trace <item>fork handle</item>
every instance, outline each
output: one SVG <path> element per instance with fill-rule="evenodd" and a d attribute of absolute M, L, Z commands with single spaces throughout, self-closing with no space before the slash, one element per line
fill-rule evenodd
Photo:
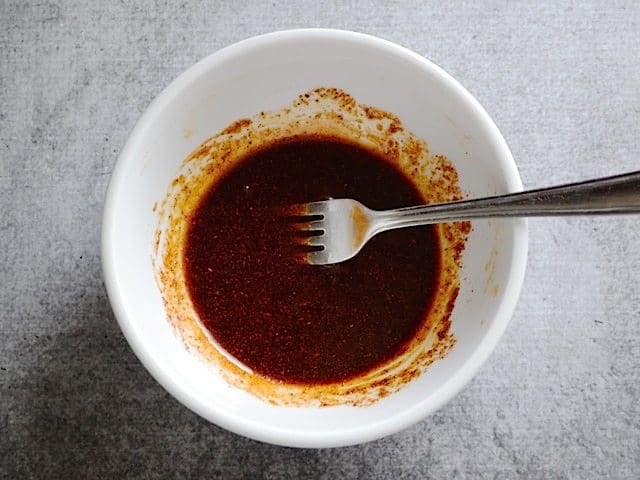
<path fill-rule="evenodd" d="M 640 171 L 630 173 L 565 185 L 491 197 L 439 204 L 411 207 L 377 212 L 378 231 L 410 226 L 485 218 L 581 215 L 619 214 L 640 213 Z"/>

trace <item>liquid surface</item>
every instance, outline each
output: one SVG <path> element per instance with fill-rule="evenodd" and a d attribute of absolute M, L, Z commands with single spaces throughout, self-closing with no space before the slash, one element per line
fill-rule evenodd
<path fill-rule="evenodd" d="M 286 383 L 317 384 L 337 382 L 355 377 L 402 353 L 423 323 L 439 279 L 439 244 L 435 227 L 429 226 L 390 231 L 373 238 L 356 257 L 346 262 L 330 266 L 311 266 L 295 260 L 291 251 L 292 241 L 276 212 L 278 207 L 330 198 L 353 198 L 374 209 L 386 209 L 424 203 L 424 199 L 411 182 L 393 165 L 363 148 L 331 139 L 310 138 L 273 144 L 241 160 L 206 193 L 190 220 L 184 250 L 186 284 L 194 307 L 203 325 L 228 353 L 257 373 Z"/>

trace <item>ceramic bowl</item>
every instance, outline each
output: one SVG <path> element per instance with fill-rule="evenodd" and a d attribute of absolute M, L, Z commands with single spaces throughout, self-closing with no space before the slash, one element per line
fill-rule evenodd
<path fill-rule="evenodd" d="M 397 392 L 367 407 L 281 407 L 268 404 L 226 383 L 186 349 L 168 323 L 151 262 L 157 217 L 151 206 L 163 199 L 183 160 L 204 140 L 237 119 L 284 107 L 302 93 L 320 86 L 339 87 L 360 101 L 396 114 L 408 130 L 426 140 L 432 152 L 447 155 L 459 172 L 461 189 L 471 198 L 521 190 L 519 174 L 507 144 L 488 114 L 458 82 L 430 61 L 396 44 L 375 37 L 346 31 L 313 29 L 278 32 L 251 38 L 218 51 L 185 71 L 154 100 L 133 130 L 119 157 L 108 190 L 103 217 L 102 256 L 104 279 L 115 315 L 132 349 L 156 380 L 183 404 L 215 424 L 242 435 L 274 444 L 301 447 L 334 447 L 369 441 L 398 431 L 420 421 L 450 400 L 473 376 L 497 344 L 513 313 L 525 273 L 527 249 L 527 229 L 525 219 L 475 221 L 464 253 L 460 292 L 452 316 L 452 328 L 458 343 L 444 359 L 435 362 L 423 374 Z"/>

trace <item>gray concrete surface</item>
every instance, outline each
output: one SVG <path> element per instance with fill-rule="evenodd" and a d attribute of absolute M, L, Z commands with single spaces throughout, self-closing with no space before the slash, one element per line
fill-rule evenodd
<path fill-rule="evenodd" d="M 328 26 L 370 32 L 407 46 L 435 61 L 460 80 L 486 106 L 509 142 L 527 187 L 640 169 L 640 4 L 636 2 L 442 2 L 400 1 L 302 2 L 144 2 L 0 1 L 0 476 L 4 478 L 473 478 L 640 478 L 640 218 L 539 219 L 530 223 L 530 262 L 521 300 L 509 329 L 492 357 L 466 389 L 439 412 L 405 432 L 361 446 L 319 451 L 280 448 L 241 438 L 204 421 L 169 396 L 143 369 L 122 337 L 105 296 L 99 261 L 99 232 L 103 197 L 116 157 L 139 115 L 156 94 L 183 70 L 216 49 L 254 34 L 301 26 Z"/>

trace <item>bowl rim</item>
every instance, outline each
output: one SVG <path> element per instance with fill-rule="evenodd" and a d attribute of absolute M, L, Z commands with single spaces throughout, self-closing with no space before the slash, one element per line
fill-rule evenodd
<path fill-rule="evenodd" d="M 154 378 L 180 402 L 204 418 L 230 431 L 253 439 L 278 445 L 298 447 L 335 447 L 367 442 L 398 432 L 418 422 L 441 407 L 455 396 L 473 377 L 488 358 L 502 336 L 514 312 L 524 280 L 528 248 L 527 220 L 520 221 L 521 228 L 513 228 L 514 240 L 511 267 L 505 287 L 503 299 L 485 336 L 470 356 L 441 387 L 428 397 L 386 419 L 351 429 L 326 432 L 287 430 L 251 421 L 231 412 L 221 411 L 195 395 L 177 379 L 161 368 L 132 325 L 135 321 L 124 306 L 124 293 L 116 281 L 116 251 L 112 239 L 117 227 L 115 223 L 115 203 L 130 165 L 135 159 L 132 154 L 153 121 L 180 92 L 194 80 L 230 57 L 240 56 L 255 48 L 262 48 L 282 42 L 331 39 L 358 44 L 387 51 L 410 61 L 451 88 L 474 112 L 487 129 L 492 143 L 501 151 L 499 159 L 509 191 L 522 191 L 522 185 L 516 164 L 506 142 L 494 122 L 475 98 L 455 79 L 435 64 L 411 50 L 386 40 L 369 35 L 345 30 L 312 28 L 277 31 L 248 38 L 217 51 L 201 60 L 182 73 L 154 99 L 136 124 L 118 158 L 108 186 L 104 205 L 101 238 L 101 255 L 104 283 L 114 314 L 123 333 L 134 353 Z"/>

